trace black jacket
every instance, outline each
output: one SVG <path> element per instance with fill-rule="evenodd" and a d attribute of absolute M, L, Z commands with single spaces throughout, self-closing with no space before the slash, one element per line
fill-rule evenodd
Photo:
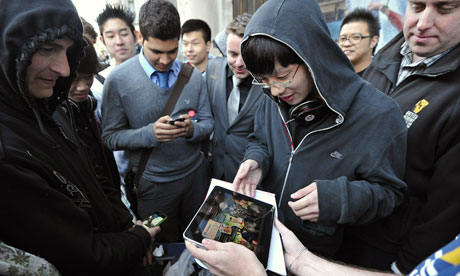
<path fill-rule="evenodd" d="M 86 100 L 78 103 L 69 98 L 61 107 L 68 116 L 69 119 L 73 120 L 77 135 L 88 157 L 88 163 L 92 164 L 92 168 L 96 175 L 98 181 L 101 185 L 113 208 L 118 212 L 123 225 L 131 226 L 132 217 L 131 215 L 121 200 L 120 179 L 120 175 L 112 151 L 103 145 L 101 134 L 100 126 L 95 116 L 94 111 L 97 105 L 97 100 L 89 94 Z M 60 121 L 59 117 L 55 116 L 55 120 Z"/>
<path fill-rule="evenodd" d="M 423 72 L 410 76 L 397 86 L 395 86 L 402 57 L 400 53 L 404 38 L 401 32 L 381 50 L 363 76 L 383 92 L 390 95 L 399 105 L 405 117 L 408 130 L 408 145 L 405 181 L 408 185 L 407 196 L 402 206 L 389 218 L 358 232 L 358 236 L 384 251 L 394 254 L 397 266 L 403 272 L 407 273 L 425 258 L 451 240 L 460 232 L 460 169 L 460 87 L 458 83 L 460 76 L 460 44 Z"/>
<path fill-rule="evenodd" d="M 137 225 L 132 231 L 126 230 L 128 225 L 122 215 L 113 208 L 98 181 L 67 117 L 58 107 L 66 98 L 85 45 L 81 35 L 82 26 L 75 8 L 69 0 L 48 0 L 36 1 L 18 0 L 5 3 L 0 10 L 0 32 L 1 38 L 0 67 L 0 171 L 2 191 L 0 195 L 0 239 L 13 246 L 40 256 L 54 264 L 63 275 L 127 275 L 132 268 L 140 262 L 151 240 L 147 231 Z M 71 76 L 58 78 L 53 95 L 46 99 L 39 100 L 30 96 L 25 81 L 26 71 L 34 54 L 44 42 L 64 37 L 70 38 L 75 42 L 67 53 Z"/>

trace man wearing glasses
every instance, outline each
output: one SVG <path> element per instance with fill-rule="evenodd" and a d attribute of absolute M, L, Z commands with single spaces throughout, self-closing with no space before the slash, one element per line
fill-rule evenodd
<path fill-rule="evenodd" d="M 379 39 L 379 33 L 380 25 L 377 19 L 373 16 L 372 11 L 366 9 L 358 8 L 353 11 L 346 16 L 343 21 L 340 28 L 340 34 L 337 40 L 337 43 L 353 64 L 355 71 L 361 76 L 365 69 L 371 64 L 373 55 Z"/>
<path fill-rule="evenodd" d="M 368 223 L 390 214 L 402 201 L 406 186 L 403 180 L 407 130 L 398 107 L 391 99 L 360 78 L 354 71 L 350 63 L 330 36 L 316 1 L 294 0 L 269 0 L 257 10 L 247 27 L 241 45 L 241 55 L 256 84 L 261 85 L 268 97 L 264 97 L 255 115 L 253 132 L 249 137 L 249 142 L 242 162 L 233 183 L 234 189 L 252 196 L 257 188 L 276 194 L 280 220 L 290 229 L 308 249 L 323 256 L 333 257 L 341 244 L 344 226 Z"/>
<path fill-rule="evenodd" d="M 229 182 L 233 181 L 244 153 L 248 140 L 247 136 L 253 132 L 254 126 L 254 115 L 263 97 L 262 89 L 258 86 L 252 85 L 252 78 L 249 74 L 244 64 L 240 54 L 240 44 L 243 38 L 245 28 L 251 17 L 249 14 L 241 14 L 229 23 L 226 29 L 227 56 L 224 58 L 217 58 L 208 61 L 206 79 L 207 88 L 210 99 L 215 123 L 214 128 L 214 133 L 212 141 L 212 163 L 213 177 L 224 180 Z"/>

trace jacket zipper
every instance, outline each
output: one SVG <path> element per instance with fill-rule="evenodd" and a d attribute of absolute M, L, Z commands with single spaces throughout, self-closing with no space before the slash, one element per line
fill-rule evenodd
<path fill-rule="evenodd" d="M 329 127 L 324 128 L 316 130 L 310 132 L 305 135 L 297 146 L 297 147 L 292 149 L 288 163 L 288 167 L 285 176 L 282 189 L 279 200 L 278 207 L 279 208 L 280 208 L 285 188 L 290 171 L 292 163 L 293 158 L 296 151 L 302 144 L 307 137 L 311 134 L 322 131 L 325 131 L 333 128 L 343 123 L 343 119 L 342 115 L 339 114 L 339 116 L 336 120 L 336 124 L 332 125 Z M 283 116 L 282 115 L 280 108 L 278 106 L 278 110 L 284 124 L 285 124 L 285 120 Z M 292 136 L 289 130 L 289 128 L 286 128 L 290 139 L 292 141 Z"/>
<path fill-rule="evenodd" d="M 283 196 L 286 183 L 287 183 L 287 179 L 289 174 L 292 162 L 293 157 L 295 153 L 295 150 L 292 150 L 290 156 L 288 166 L 287 172 L 286 172 L 282 189 L 279 202 L 278 204 L 278 208 L 282 207 L 281 206 L 281 200 Z"/>

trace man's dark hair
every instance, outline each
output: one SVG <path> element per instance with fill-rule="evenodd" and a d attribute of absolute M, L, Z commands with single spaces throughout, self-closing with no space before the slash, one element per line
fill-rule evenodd
<path fill-rule="evenodd" d="M 358 8 L 346 15 L 341 24 L 340 29 L 341 30 L 344 25 L 349 23 L 356 22 L 363 22 L 367 23 L 369 33 L 373 36 L 378 36 L 379 34 L 380 28 L 380 24 L 378 20 L 369 9 Z"/>
<path fill-rule="evenodd" d="M 246 13 L 242 13 L 244 14 L 239 15 L 236 17 L 227 25 L 226 30 L 226 35 L 232 33 L 240 37 L 243 37 L 245 29 L 250 20 L 252 16 L 253 15 Z"/>
<path fill-rule="evenodd" d="M 241 54 L 248 70 L 252 73 L 258 75 L 272 74 L 275 68 L 275 62 L 278 61 L 281 66 L 286 67 L 291 64 L 302 64 L 303 62 L 296 53 L 284 44 L 266 36 L 260 35 L 258 36 L 252 36 L 242 43 L 241 48 Z"/>
<path fill-rule="evenodd" d="M 181 37 L 183 37 L 184 33 L 187 33 L 196 31 L 200 31 L 204 40 L 205 44 L 206 43 L 211 40 L 211 30 L 209 26 L 205 21 L 198 19 L 190 19 L 185 22 L 182 26 L 181 31 Z"/>
<path fill-rule="evenodd" d="M 164 0 L 149 0 L 141 6 L 139 14 L 139 28 L 144 40 L 146 40 L 150 37 L 162 40 L 168 40 L 176 38 L 179 39 L 181 33 L 180 18 L 178 11 L 171 2 Z"/>
<path fill-rule="evenodd" d="M 115 19 L 119 19 L 125 22 L 125 23 L 131 30 L 134 37 L 135 35 L 135 28 L 134 26 L 135 14 L 127 8 L 121 5 L 113 5 L 107 4 L 104 9 L 98 16 L 96 20 L 98 24 L 101 37 L 103 34 L 103 25 L 108 21 L 106 20 Z"/>
<path fill-rule="evenodd" d="M 367 9 L 360 8 L 356 8 L 355 10 L 346 15 L 342 22 L 340 28 L 340 32 L 345 24 L 356 22 L 365 22 L 367 25 L 369 33 L 372 36 L 379 36 L 380 26 L 380 24 L 378 20 L 373 14 L 371 10 Z M 373 50 L 373 54 L 375 50 L 377 45 L 377 43 Z"/>
<path fill-rule="evenodd" d="M 93 26 L 82 17 L 80 17 L 81 21 L 82 21 L 83 29 L 83 34 L 85 35 L 93 41 L 95 42 L 97 39 L 98 35 L 95 30 Z"/>
<path fill-rule="evenodd" d="M 87 41 L 88 45 L 84 50 L 85 54 L 80 60 L 80 65 L 77 71 L 78 73 L 89 74 L 97 74 L 100 68 L 100 64 L 99 64 L 96 52 L 93 45 L 90 42 L 88 37 L 84 35 L 84 39 Z"/>

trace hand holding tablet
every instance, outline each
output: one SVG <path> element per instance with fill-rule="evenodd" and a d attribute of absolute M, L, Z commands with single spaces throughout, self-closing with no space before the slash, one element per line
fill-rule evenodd
<path fill-rule="evenodd" d="M 232 242 L 243 245 L 252 251 L 266 268 L 268 259 L 275 207 L 269 204 L 225 188 L 217 185 L 211 192 L 183 234 L 184 238 L 198 246 L 203 247 L 201 241 L 205 238 L 216 240 L 222 242 Z"/>

